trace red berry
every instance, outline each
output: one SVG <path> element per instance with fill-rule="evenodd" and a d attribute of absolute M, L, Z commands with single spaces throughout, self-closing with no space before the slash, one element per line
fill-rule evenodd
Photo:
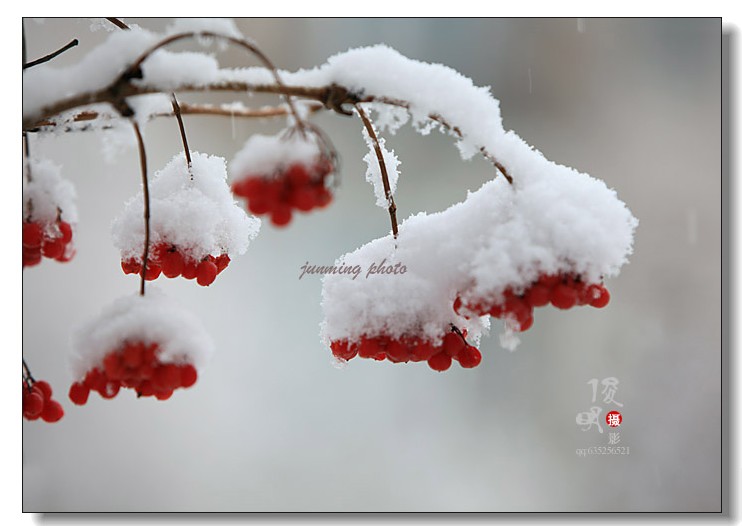
<path fill-rule="evenodd" d="M 310 211 L 314 206 L 315 199 L 314 192 L 308 188 L 297 188 L 292 193 L 289 200 L 290 204 L 297 209 L 304 212 Z"/>
<path fill-rule="evenodd" d="M 61 405 L 58 401 L 54 400 L 49 400 L 44 404 L 44 408 L 41 414 L 41 417 L 45 422 L 52 423 L 59 421 L 64 415 L 64 411 Z"/>
<path fill-rule="evenodd" d="M 33 248 L 41 246 L 44 237 L 42 228 L 39 224 L 32 222 L 23 222 L 22 242 L 23 246 Z"/>
<path fill-rule="evenodd" d="M 453 332 L 449 332 L 444 336 L 442 347 L 444 352 L 452 358 L 456 358 L 460 352 L 466 345 L 463 339 L 457 334 Z"/>
<path fill-rule="evenodd" d="M 77 405 L 84 405 L 87 401 L 89 396 L 90 390 L 87 386 L 79 382 L 77 382 L 72 384 L 70 388 L 69 395 L 70 400 Z"/>
<path fill-rule="evenodd" d="M 181 275 L 185 267 L 185 262 L 183 256 L 178 250 L 164 253 L 161 258 L 162 266 L 162 273 L 169 278 L 174 278 Z"/>
<path fill-rule="evenodd" d="M 378 338 L 366 337 L 362 337 L 358 350 L 358 356 L 362 358 L 373 358 L 383 351 Z"/>
<path fill-rule="evenodd" d="M 410 355 L 410 361 L 417 362 L 426 361 L 430 359 L 436 353 L 436 349 L 430 342 L 426 341 L 422 341 L 411 347 L 409 351 Z"/>
<path fill-rule="evenodd" d="M 182 277 L 186 279 L 192 279 L 196 278 L 197 274 L 198 264 L 197 262 L 192 260 L 188 260 L 185 264 L 184 268 L 182 272 Z"/>
<path fill-rule="evenodd" d="M 162 364 L 155 369 L 153 377 L 153 384 L 156 389 L 165 390 L 171 390 L 178 387 L 181 383 L 180 370 L 178 366 L 174 364 Z"/>
<path fill-rule="evenodd" d="M 273 224 L 278 227 L 282 227 L 288 224 L 291 220 L 292 213 L 290 207 L 286 205 L 282 204 L 274 208 L 271 212 L 270 219 Z"/>
<path fill-rule="evenodd" d="M 221 254 L 221 255 L 217 257 L 215 263 L 217 267 L 217 273 L 221 273 L 229 264 L 231 260 L 229 256 L 226 254 Z"/>
<path fill-rule="evenodd" d="M 152 382 L 148 380 L 142 381 L 137 390 L 138 396 L 153 396 L 155 392 Z"/>
<path fill-rule="evenodd" d="M 58 226 L 61 233 L 61 240 L 65 245 L 69 243 L 72 239 L 73 235 L 72 228 L 70 224 L 64 221 L 59 221 Z"/>
<path fill-rule="evenodd" d="M 23 247 L 23 267 L 29 266 L 33 266 L 37 265 L 41 262 L 42 256 L 40 247 L 32 248 Z"/>
<path fill-rule="evenodd" d="M 42 254 L 46 257 L 54 259 L 60 256 L 64 253 L 65 245 L 62 241 L 60 237 L 56 239 L 48 239 L 43 242 L 42 247 Z"/>
<path fill-rule="evenodd" d="M 480 352 L 475 346 L 467 345 L 459 354 L 458 359 L 461 366 L 465 368 L 472 368 L 478 366 L 481 362 L 482 357 Z"/>
<path fill-rule="evenodd" d="M 118 393 L 120 389 L 121 384 L 116 380 L 110 380 L 99 386 L 98 393 L 104 398 L 109 399 L 114 398 Z"/>
<path fill-rule="evenodd" d="M 409 361 L 409 355 L 407 347 L 397 340 L 392 340 L 386 347 L 385 352 L 385 356 L 391 361 L 395 363 L 405 362 Z"/>
<path fill-rule="evenodd" d="M 140 343 L 126 345 L 123 351 L 122 360 L 124 365 L 129 368 L 134 369 L 138 368 L 142 364 L 144 351 L 144 346 Z"/>
<path fill-rule="evenodd" d="M 244 195 L 248 198 L 252 200 L 262 196 L 266 193 L 267 185 L 267 181 L 260 177 L 252 177 L 244 181 Z"/>
<path fill-rule="evenodd" d="M 197 281 L 199 285 L 204 286 L 208 286 L 213 283 L 215 279 L 218 272 L 218 269 L 216 264 L 208 260 L 205 260 L 200 263 L 197 268 L 196 275 Z"/>
<path fill-rule="evenodd" d="M 357 355 L 359 346 L 357 345 L 350 345 L 347 340 L 341 340 L 337 341 L 333 341 L 330 346 L 332 351 L 333 355 L 340 359 L 348 361 Z"/>
<path fill-rule="evenodd" d="M 315 195 L 315 203 L 317 207 L 322 208 L 326 207 L 332 200 L 332 195 L 327 189 L 322 186 L 317 189 Z"/>
<path fill-rule="evenodd" d="M 163 401 L 168 399 L 172 396 L 173 392 L 172 390 L 164 390 L 162 391 L 155 391 L 155 397 L 159 400 Z"/>
<path fill-rule="evenodd" d="M 603 308 L 609 303 L 610 299 L 610 294 L 608 290 L 602 285 L 591 285 L 590 288 L 592 291 L 591 295 L 592 299 L 590 302 L 590 305 L 597 308 Z"/>
<path fill-rule="evenodd" d="M 43 380 L 39 380 L 41 381 L 36 381 L 33 385 L 34 388 L 39 390 L 42 395 L 44 400 L 48 400 L 51 399 L 53 393 L 50 384 Z"/>
<path fill-rule="evenodd" d="M 141 264 L 136 260 L 132 258 L 127 260 L 122 260 L 121 265 L 123 270 L 125 274 L 139 274 L 141 270 Z"/>
<path fill-rule="evenodd" d="M 553 287 L 562 282 L 562 278 L 558 275 L 552 274 L 544 274 L 539 279 L 539 283 L 544 286 L 551 290 Z"/>
<path fill-rule="evenodd" d="M 180 367 L 180 383 L 181 387 L 186 388 L 190 387 L 196 383 L 198 376 L 196 368 L 190 364 L 186 364 Z"/>
<path fill-rule="evenodd" d="M 541 307 L 547 305 L 550 299 L 550 289 L 546 286 L 537 282 L 527 290 L 524 295 L 524 299 L 533 307 Z"/>
<path fill-rule="evenodd" d="M 120 358 L 122 358 L 118 352 L 111 352 L 106 355 L 103 361 L 104 370 L 109 380 L 119 380 L 123 378 L 125 374 L 125 370 Z"/>
<path fill-rule="evenodd" d="M 577 292 L 572 288 L 564 284 L 557 284 L 552 290 L 550 294 L 550 300 L 552 305 L 560 309 L 570 309 L 577 303 Z"/>
<path fill-rule="evenodd" d="M 440 352 L 428 359 L 428 364 L 431 369 L 441 372 L 446 370 L 450 368 L 452 361 L 450 356 L 444 352 Z"/>
<path fill-rule="evenodd" d="M 462 305 L 462 302 L 461 298 L 457 296 L 453 304 L 453 310 L 458 314 L 460 314 L 460 309 Z"/>
<path fill-rule="evenodd" d="M 34 418 L 40 416 L 45 406 L 45 401 L 43 395 L 36 391 L 28 392 L 24 386 L 23 407 L 23 413 L 26 418 Z"/>
<path fill-rule="evenodd" d="M 144 273 L 144 279 L 148 281 L 152 281 L 156 279 L 161 273 L 162 269 L 158 264 L 153 261 L 149 260 L 147 263 L 147 267 Z"/>
<path fill-rule="evenodd" d="M 310 181 L 310 178 L 305 167 L 300 164 L 292 164 L 286 172 L 285 178 L 290 184 L 296 188 L 300 188 L 308 185 Z"/>
<path fill-rule="evenodd" d="M 253 198 L 248 201 L 248 209 L 251 213 L 256 215 L 260 215 L 268 213 L 271 209 L 271 202 L 264 198 Z"/>

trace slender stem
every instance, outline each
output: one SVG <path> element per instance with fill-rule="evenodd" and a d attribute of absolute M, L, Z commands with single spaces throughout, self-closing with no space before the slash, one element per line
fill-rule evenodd
<path fill-rule="evenodd" d="M 391 221 L 393 235 L 396 240 L 398 234 L 398 230 L 396 214 L 396 205 L 390 187 L 386 165 L 384 161 L 382 150 L 372 124 L 359 103 L 354 105 L 367 131 L 373 142 L 375 151 L 380 168 L 383 186 L 386 198 L 389 205 L 388 209 Z"/>
<path fill-rule="evenodd" d="M 145 296 L 145 277 L 147 270 L 149 254 L 150 224 L 149 192 L 146 155 L 144 144 L 138 124 L 135 119 L 130 119 L 137 139 L 139 153 L 142 178 L 144 202 L 144 214 L 145 234 L 144 247 L 142 259 L 142 267 L 140 287 L 140 295 Z"/>
<path fill-rule="evenodd" d="M 74 39 L 58 50 L 38 59 L 24 64 L 22 69 L 26 69 L 49 61 L 53 59 L 69 49 L 78 45 L 79 43 L 78 39 Z"/>
<path fill-rule="evenodd" d="M 28 182 L 32 182 L 32 178 L 30 162 L 30 152 L 28 134 L 24 131 L 22 134 L 23 144 L 24 156 L 26 163 L 26 171 L 25 171 Z"/>
<path fill-rule="evenodd" d="M 107 20 L 119 28 L 125 30 L 129 30 L 130 28 L 129 26 L 119 19 L 114 17 L 106 17 L 106 21 Z"/>
<path fill-rule="evenodd" d="M 23 380 L 29 389 L 34 382 L 35 384 L 35 379 L 34 379 L 26 362 L 24 358 L 22 358 L 22 362 L 23 374 L 22 372 Z"/>
<path fill-rule="evenodd" d="M 172 104 L 175 115 L 178 123 L 181 136 L 184 148 L 186 161 L 187 161 L 187 168 L 190 175 L 191 182 L 193 180 L 193 175 L 191 167 L 192 163 L 188 144 L 184 126 L 183 121 L 181 115 L 181 109 L 176 98 L 175 93 L 172 93 Z"/>
<path fill-rule="evenodd" d="M 192 104 L 179 102 L 180 111 L 181 115 L 198 115 L 255 118 L 268 118 L 284 116 L 291 112 L 284 106 L 267 106 L 260 108 L 232 109 L 228 107 L 205 104 Z M 63 126 L 73 123 L 101 120 L 110 120 L 114 118 L 112 115 L 90 110 L 85 110 L 62 122 L 57 122 L 53 120 L 42 120 L 33 124 L 26 132 L 34 132 L 45 131 L 38 128 Z M 105 129 L 105 125 L 97 129 L 91 126 L 69 127 L 61 129 L 66 132 Z M 307 104 L 307 111 L 315 113 L 325 108 L 319 103 Z M 151 118 L 176 116 L 174 112 L 160 112 L 150 114 Z M 310 124 L 305 121 L 305 125 Z"/>

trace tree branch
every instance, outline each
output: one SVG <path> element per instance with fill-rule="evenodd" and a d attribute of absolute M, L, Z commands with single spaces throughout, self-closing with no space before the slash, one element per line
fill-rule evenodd
<path fill-rule="evenodd" d="M 74 39 L 58 50 L 36 60 L 26 63 L 24 63 L 23 68 L 24 70 L 31 67 L 47 62 L 51 60 L 73 47 L 77 46 L 80 42 L 76 39 Z"/>
<path fill-rule="evenodd" d="M 393 235 L 396 240 L 398 233 L 398 228 L 396 214 L 396 205 L 391 191 L 385 162 L 383 157 L 383 153 L 373 126 L 359 102 L 355 107 L 367 131 L 373 142 L 375 151 L 380 168 L 381 176 L 386 199 L 389 204 L 388 209 L 390 217 Z"/>

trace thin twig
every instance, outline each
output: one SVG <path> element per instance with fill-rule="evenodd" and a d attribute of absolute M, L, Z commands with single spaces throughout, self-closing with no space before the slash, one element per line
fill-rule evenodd
<path fill-rule="evenodd" d="M 391 221 L 393 235 L 396 240 L 398 234 L 398 230 L 396 214 L 396 206 L 390 186 L 386 166 L 381 148 L 376 134 L 370 121 L 360 104 L 356 104 L 355 107 L 367 131 L 373 142 L 375 151 L 380 168 L 382 180 L 386 198 L 389 205 L 388 209 Z"/>
<path fill-rule="evenodd" d="M 269 106 L 258 108 L 233 109 L 228 107 L 205 104 L 191 104 L 179 101 L 181 115 L 227 116 L 232 117 L 257 118 L 269 118 L 287 116 L 291 111 L 285 106 Z M 110 114 L 89 110 L 85 110 L 61 122 L 57 122 L 53 120 L 44 120 L 36 122 L 27 132 L 43 132 L 46 127 L 55 128 L 59 126 L 68 126 L 61 130 L 66 132 L 85 131 L 97 129 L 105 129 L 105 124 L 100 128 L 89 126 L 71 127 L 71 123 L 88 122 L 98 120 L 111 120 L 116 118 Z M 306 104 L 306 111 L 313 113 L 326 109 L 321 103 Z M 175 112 L 157 112 L 149 115 L 150 118 L 167 117 L 175 117 Z"/>
<path fill-rule="evenodd" d="M 145 296 L 145 276 L 147 271 L 149 252 L 150 226 L 149 190 L 148 183 L 146 153 L 143 140 L 136 120 L 132 118 L 131 121 L 137 140 L 140 160 L 140 165 L 142 177 L 144 204 L 144 212 L 145 234 L 144 247 L 142 261 L 142 267 L 140 287 L 140 295 Z"/>
<path fill-rule="evenodd" d="M 175 115 L 178 123 L 181 136 L 184 148 L 187 165 L 188 172 L 189 172 L 191 181 L 193 181 L 192 164 L 190 153 L 185 130 L 183 122 L 181 115 L 181 109 L 176 98 L 175 93 L 172 93 L 172 104 Z"/>
<path fill-rule="evenodd" d="M 28 389 L 30 389 L 35 380 L 32 375 L 29 368 L 26 363 L 24 358 L 22 358 L 22 363 L 23 373 L 22 371 L 23 380 L 26 384 Z"/>
<path fill-rule="evenodd" d="M 115 25 L 119 28 L 125 30 L 129 30 L 130 28 L 129 26 L 119 19 L 114 17 L 106 17 L 105 19 Z"/>
<path fill-rule="evenodd" d="M 71 48 L 77 46 L 80 42 L 76 39 L 74 39 L 58 50 L 38 59 L 24 64 L 23 67 L 24 70 L 49 61 Z"/>

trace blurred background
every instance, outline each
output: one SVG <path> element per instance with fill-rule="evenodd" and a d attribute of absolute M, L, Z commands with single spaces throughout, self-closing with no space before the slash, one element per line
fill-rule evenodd
<path fill-rule="evenodd" d="M 607 282 L 613 299 L 606 309 L 540 309 L 516 352 L 498 346 L 499 321 L 480 345 L 484 358 L 480 367 L 436 373 L 424 365 L 354 360 L 339 370 L 319 340 L 321 277 L 298 278 L 303 263 L 331 264 L 336 257 L 390 231 L 388 214 L 374 205 L 373 189 L 364 181 L 366 149 L 358 119 L 320 113 L 313 120 L 329 133 L 341 155 L 341 185 L 331 206 L 296 218 L 281 231 L 265 223 L 254 243 L 207 289 L 181 279 L 155 282 L 199 317 L 218 349 L 194 388 L 175 393 L 167 402 L 137 398 L 128 389 L 109 401 L 92 394 L 86 407 L 74 406 L 67 398 L 71 333 L 119 296 L 137 293 L 138 279 L 121 273 L 120 258 L 110 240 L 110 223 L 140 186 L 137 150 L 105 146 L 100 134 L 76 133 L 31 138 L 32 154 L 54 159 L 77 188 L 80 221 L 76 234 L 77 257 L 66 266 L 47 261 L 23 273 L 23 354 L 36 378 L 49 380 L 67 413 L 60 423 L 23 422 L 23 510 L 28 512 L 101 511 L 719 511 L 721 506 L 720 269 L 721 24 L 716 19 L 315 19 L 239 19 L 236 24 L 282 69 L 309 68 L 348 48 L 385 42 L 410 58 L 446 64 L 491 90 L 500 101 L 504 123 L 550 159 L 605 180 L 639 219 L 634 255 L 619 277 Z M 423 138 L 407 126 L 386 140 L 402 161 L 396 198 L 399 217 L 443 210 L 494 175 L 482 158 L 462 163 L 451 139 L 437 133 Z M 75 63 L 107 36 L 102 19 L 25 19 L 29 60 L 37 58 L 78 37 L 81 44 L 53 61 L 57 67 Z M 185 116 L 191 149 L 231 158 L 251 133 L 277 133 L 286 122 Z M 609 445 L 609 428 L 582 430 L 575 417 L 594 405 L 623 412 L 618 445 L 629 448 L 629 454 L 578 456 L 577 449 Z M 160 120 L 149 123 L 145 136 L 150 172 L 162 167 L 182 148 L 175 120 Z M 594 403 L 590 379 L 618 378 L 617 405 L 604 402 L 600 386 Z M 276 99 L 183 94 L 180 100 L 264 104 Z M 236 49 L 218 54 L 223 66 L 255 65 Z M 125 19 L 149 29 L 163 30 L 169 20 Z"/>

